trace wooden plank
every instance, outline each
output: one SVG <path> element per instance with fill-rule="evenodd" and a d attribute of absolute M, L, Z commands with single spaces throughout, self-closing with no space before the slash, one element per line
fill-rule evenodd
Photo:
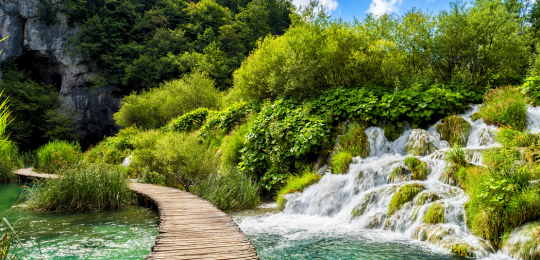
<path fill-rule="evenodd" d="M 135 192 L 146 197 L 158 207 L 160 218 L 159 233 L 156 237 L 152 251 L 146 259 L 150 260 L 173 259 L 196 259 L 215 260 L 220 259 L 225 260 L 229 259 L 244 260 L 259 259 L 255 249 L 249 240 L 234 221 L 226 214 L 218 209 L 210 203 L 192 194 L 174 188 L 158 186 L 149 184 L 131 183 L 130 188 Z M 19 169 L 16 174 L 28 178 L 58 178 L 54 175 L 35 173 L 30 169 Z"/>

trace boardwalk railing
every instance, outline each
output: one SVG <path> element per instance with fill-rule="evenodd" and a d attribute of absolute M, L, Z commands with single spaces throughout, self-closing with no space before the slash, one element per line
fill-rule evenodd
<path fill-rule="evenodd" d="M 164 260 L 169 259 L 259 259 L 255 250 L 249 240 L 232 219 L 226 214 L 215 207 L 210 203 L 190 193 L 172 188 L 148 184 L 132 183 L 130 188 L 135 192 L 150 199 L 158 207 L 160 218 L 159 233 L 148 259 Z M 36 173 L 29 169 L 19 169 L 17 175 L 28 178 L 56 178 L 56 175 L 42 174 Z"/>

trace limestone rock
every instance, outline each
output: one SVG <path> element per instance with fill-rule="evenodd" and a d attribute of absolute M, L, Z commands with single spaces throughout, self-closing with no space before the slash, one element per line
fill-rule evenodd
<path fill-rule="evenodd" d="M 425 130 L 421 129 L 415 129 L 411 131 L 409 136 L 405 147 L 407 154 L 411 154 L 415 156 L 424 156 L 432 153 L 439 149 L 439 142 L 437 138 L 432 134 Z"/>

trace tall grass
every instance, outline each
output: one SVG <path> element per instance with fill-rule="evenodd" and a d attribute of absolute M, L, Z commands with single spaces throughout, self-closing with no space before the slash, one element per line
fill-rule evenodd
<path fill-rule="evenodd" d="M 9 102 L 6 98 L 0 105 L 0 182 L 5 182 L 10 181 L 15 179 L 15 175 L 13 172 L 14 168 L 15 168 L 17 149 L 16 145 L 10 141 L 9 136 L 6 132 L 7 126 L 13 121 L 10 118 L 11 113 L 9 110 Z M 3 92 L 0 92 L 0 97 L 2 96 Z"/>
<path fill-rule="evenodd" d="M 478 113 L 481 118 L 488 124 L 492 124 L 511 127 L 518 130 L 523 130 L 526 126 L 526 115 L 528 104 L 527 105 L 528 100 L 526 96 L 522 93 L 520 88 L 508 86 L 490 90 L 484 95 L 484 106 L 481 107 Z"/>
<path fill-rule="evenodd" d="M 31 259 L 25 252 L 19 253 L 20 250 L 17 250 L 22 243 L 20 238 L 30 224 L 32 220 L 29 221 L 24 225 L 16 230 L 13 227 L 7 219 L 3 218 L 0 221 L 0 227 L 6 225 L 6 232 L 0 235 L 0 260 L 17 259 L 22 259 L 21 255 L 24 254 L 27 259 Z"/>
<path fill-rule="evenodd" d="M 74 166 L 79 160 L 81 156 L 81 149 L 79 144 L 65 141 L 59 141 L 55 140 L 39 148 L 37 152 L 37 160 L 35 163 L 35 170 L 42 172 L 52 174 L 61 169 L 61 168 L 70 167 Z"/>
<path fill-rule="evenodd" d="M 77 164 L 69 168 L 62 168 L 56 172 L 59 178 L 50 179 L 42 181 L 35 187 L 28 190 L 29 201 L 27 203 L 30 209 L 39 210 L 56 210 L 65 211 L 88 210 L 99 210 L 109 208 L 118 208 L 133 203 L 133 192 L 129 189 L 127 175 L 124 169 L 119 166 L 114 166 L 103 164 L 96 163 L 92 164 Z"/>
<path fill-rule="evenodd" d="M 236 167 L 226 168 L 221 174 L 209 174 L 206 179 L 201 180 L 194 185 L 192 192 L 197 195 L 210 202 L 221 210 L 238 210 L 256 207 L 260 204 L 259 189 L 259 185 L 243 173 Z"/>
<path fill-rule="evenodd" d="M 278 210 L 282 210 L 284 207 L 286 202 L 285 195 L 291 193 L 298 192 L 302 192 L 306 188 L 313 184 L 318 182 L 320 180 L 321 176 L 308 170 L 306 168 L 301 175 L 297 176 L 292 176 L 287 179 L 286 184 L 283 188 L 281 188 L 277 195 L 276 200 Z"/>

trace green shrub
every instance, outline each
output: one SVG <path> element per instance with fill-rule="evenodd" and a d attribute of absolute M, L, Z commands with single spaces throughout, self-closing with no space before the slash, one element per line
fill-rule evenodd
<path fill-rule="evenodd" d="M 399 138 L 403 131 L 402 127 L 392 124 L 388 124 L 384 126 L 383 131 L 384 129 L 384 134 L 386 139 L 391 142 L 394 141 Z"/>
<path fill-rule="evenodd" d="M 534 105 L 540 105 L 540 76 L 534 76 L 526 79 L 522 86 L 522 92 L 524 92 L 531 100 Z"/>
<path fill-rule="evenodd" d="M 428 168 L 426 163 L 422 161 L 415 157 L 410 156 L 405 158 L 404 162 L 407 167 L 408 167 L 412 174 L 412 179 L 415 180 L 426 180 L 427 178 L 428 172 Z"/>
<path fill-rule="evenodd" d="M 71 167 L 61 169 L 57 171 L 58 178 L 48 179 L 41 182 L 34 188 L 30 191 L 28 205 L 30 209 L 37 210 L 45 210 L 49 211 L 54 210 L 68 211 L 114 209 L 133 203 L 133 193 L 129 188 L 126 172 L 120 167 L 96 163 L 94 164 L 76 164 Z"/>
<path fill-rule="evenodd" d="M 400 209 L 403 205 L 404 204 L 413 200 L 416 195 L 425 189 L 423 185 L 415 183 L 410 183 L 412 184 L 406 184 L 400 187 L 396 193 L 392 196 L 391 201 L 388 207 L 388 214 L 386 215 L 390 216 L 396 211 Z"/>
<path fill-rule="evenodd" d="M 469 167 L 470 165 L 466 160 L 465 151 L 459 146 L 457 145 L 447 151 L 445 155 L 445 169 L 441 176 L 441 181 L 448 184 L 453 185 L 458 185 L 460 178 L 461 180 L 459 171 L 463 171 L 462 167 L 463 168 Z"/>
<path fill-rule="evenodd" d="M 502 146 L 511 147 L 529 147 L 533 144 L 538 145 L 540 140 L 540 136 L 536 134 L 533 134 L 529 132 L 522 132 L 506 127 L 501 128 L 496 134 L 496 139 Z"/>
<path fill-rule="evenodd" d="M 77 164 L 81 156 L 81 149 L 79 144 L 65 141 L 52 141 L 47 144 L 41 147 L 37 151 L 37 161 L 35 167 L 36 170 L 40 172 L 52 174 L 59 170 L 63 168 L 68 168 L 72 167 Z"/>
<path fill-rule="evenodd" d="M 442 203 L 436 202 L 438 203 L 433 203 L 428 209 L 423 219 L 423 222 L 426 223 L 432 224 L 443 223 L 444 221 L 444 204 Z"/>
<path fill-rule="evenodd" d="M 211 114 L 205 122 L 200 131 L 199 136 L 204 138 L 211 132 L 217 129 L 221 129 L 227 134 L 236 126 L 242 123 L 247 117 L 251 111 L 249 103 L 241 102 L 230 106 L 222 111 L 216 112 Z"/>
<path fill-rule="evenodd" d="M 484 100 L 484 104 L 480 109 L 478 113 L 485 123 L 511 127 L 517 130 L 522 130 L 526 128 L 526 116 L 528 104 L 527 105 L 528 100 L 526 96 L 522 94 L 520 89 L 515 87 L 503 87 L 490 90 L 485 94 Z"/>
<path fill-rule="evenodd" d="M 349 153 L 353 156 L 360 156 L 361 158 L 365 158 L 369 156 L 370 152 L 370 146 L 367 135 L 365 132 L 365 127 L 357 123 L 352 123 L 348 125 L 348 129 L 346 133 L 339 138 L 339 147 L 340 149 Z"/>
<path fill-rule="evenodd" d="M 159 88 L 155 88 L 140 94 L 133 93 L 122 100 L 120 111 L 114 114 L 114 118 L 119 126 L 128 127 L 134 125 L 145 128 L 161 127 L 171 120 L 201 107 L 212 109 L 219 108 L 220 95 L 218 91 L 214 86 L 214 81 L 202 73 L 194 72 L 179 79 L 163 83 Z"/>
<path fill-rule="evenodd" d="M 451 146 L 459 145 L 460 146 L 467 146 L 467 144 L 469 133 L 472 127 L 466 120 L 459 116 L 453 115 L 455 116 L 450 116 L 443 119 L 441 123 L 436 125 L 436 128 L 443 140 L 445 140 L 449 142 Z"/>
<path fill-rule="evenodd" d="M 236 167 L 226 168 L 223 173 L 213 173 L 200 180 L 193 186 L 192 191 L 195 194 L 208 201 L 221 210 L 239 210 L 253 208 L 260 204 L 259 189 L 259 185 L 243 173 Z"/>
<path fill-rule="evenodd" d="M 116 136 L 112 137 L 108 137 L 104 140 L 84 153 L 84 160 L 89 163 L 98 162 L 103 162 L 109 164 L 118 164 L 122 163 L 125 158 L 129 156 L 132 151 L 133 147 L 131 143 L 132 138 L 141 132 L 139 130 L 137 127 L 129 127 L 121 130 Z"/>
<path fill-rule="evenodd" d="M 344 174 L 348 172 L 349 166 L 353 161 L 353 157 L 349 152 L 345 151 L 341 151 L 335 154 L 334 154 L 331 160 L 331 167 L 333 171 L 331 171 L 335 174 Z"/>
<path fill-rule="evenodd" d="M 201 127 L 204 121 L 208 117 L 209 112 L 207 108 L 199 108 L 181 116 L 176 119 L 172 120 L 167 127 L 169 130 L 182 132 L 189 131 L 193 131 Z"/>
<path fill-rule="evenodd" d="M 309 171 L 304 170 L 302 174 L 297 176 L 290 176 L 287 180 L 285 186 L 279 190 L 276 197 L 277 209 L 281 211 L 284 207 L 286 202 L 285 197 L 286 194 L 297 192 L 302 192 L 306 188 L 313 184 L 317 183 L 320 180 L 321 176 Z"/>
<path fill-rule="evenodd" d="M 221 167 L 222 169 L 230 167 L 237 167 L 241 160 L 241 150 L 245 147 L 246 135 L 252 126 L 254 122 L 255 118 L 254 117 L 247 122 L 239 126 L 228 135 L 224 139 L 221 146 L 220 150 L 221 156 Z"/>

